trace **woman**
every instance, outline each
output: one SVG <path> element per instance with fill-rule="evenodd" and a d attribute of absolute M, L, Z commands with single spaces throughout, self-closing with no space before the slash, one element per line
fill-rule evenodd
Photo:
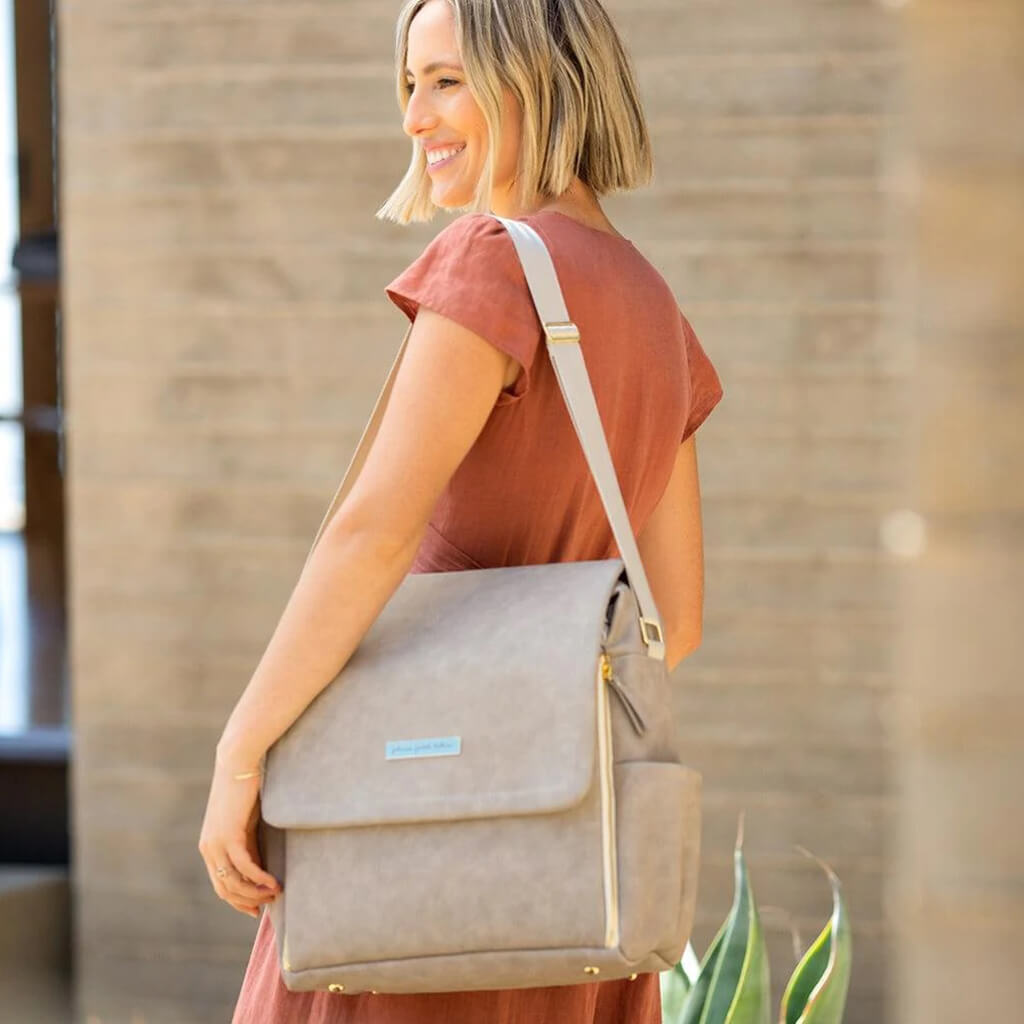
<path fill-rule="evenodd" d="M 323 687 L 335 678 L 406 573 L 618 557 L 617 547 L 545 349 L 543 333 L 510 235 L 487 211 L 525 221 L 541 235 L 551 253 L 570 314 L 579 327 L 586 364 L 629 514 L 666 634 L 668 666 L 673 667 L 700 643 L 703 581 L 702 536 L 694 432 L 723 394 L 717 374 L 662 276 L 606 218 L 596 197 L 650 180 L 649 138 L 628 59 L 599 0 L 409 0 L 399 15 L 396 43 L 399 98 L 414 157 L 407 175 L 377 215 L 401 223 L 430 219 L 438 208 L 463 210 L 384 291 L 414 324 L 376 440 L 352 490 L 331 521 L 303 572 L 254 676 L 232 712 L 220 741 L 199 847 L 218 897 L 255 918 L 279 887 L 260 862 L 255 830 L 259 815 L 259 761 Z M 661 1020 L 659 975 L 541 988 L 414 994 L 289 992 L 280 977 L 272 924 L 264 913 L 258 929 L 232 1024 L 463 1024 L 624 1024 L 652 1024 Z"/>

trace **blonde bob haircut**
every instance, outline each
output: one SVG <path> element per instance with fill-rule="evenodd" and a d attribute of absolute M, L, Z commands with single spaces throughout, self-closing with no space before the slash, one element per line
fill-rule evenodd
<path fill-rule="evenodd" d="M 488 126 L 488 155 L 472 200 L 462 211 L 489 212 L 494 183 L 494 158 L 501 138 L 503 88 L 510 88 L 522 111 L 522 138 L 515 177 L 518 208 L 532 208 L 535 199 L 557 199 L 577 176 L 599 196 L 648 184 L 653 172 L 650 139 L 631 62 L 610 19 L 599 0 L 443 0 L 451 5 L 466 83 Z M 397 187 L 375 215 L 400 224 L 431 221 L 438 208 L 430 199 L 431 183 L 421 142 L 414 139 L 411 163 Z M 398 104 L 404 116 L 408 103 L 405 72 L 410 22 L 428 0 L 407 0 L 398 15 L 395 48 Z"/>

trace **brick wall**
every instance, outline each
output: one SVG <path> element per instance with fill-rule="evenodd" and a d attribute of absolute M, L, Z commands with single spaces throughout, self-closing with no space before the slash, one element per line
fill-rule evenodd
<path fill-rule="evenodd" d="M 215 899 L 196 848 L 215 740 L 272 630 L 402 337 L 405 322 L 381 289 L 448 220 L 406 230 L 372 216 L 408 162 L 390 77 L 395 3 L 199 3 L 192 0 L 93 0 L 60 6 L 62 211 L 69 462 L 78 985 L 82 1020 L 227 1021 L 256 925 Z M 699 434 L 707 565 L 705 644 L 678 669 L 680 717 L 706 784 L 704 864 L 694 945 L 702 953 L 732 901 L 731 854 L 739 811 L 746 809 L 746 844 L 758 901 L 786 908 L 808 943 L 830 912 L 826 879 L 791 847 L 800 842 L 831 862 L 845 883 L 857 944 L 848 1024 L 880 1024 L 888 943 L 882 902 L 893 795 L 884 714 L 893 681 L 894 581 L 879 544 L 879 521 L 901 486 L 908 345 L 891 323 L 883 159 L 900 56 L 891 15 L 871 2 L 618 0 L 609 4 L 636 62 L 654 139 L 656 178 L 650 190 L 606 200 L 607 213 L 665 274 L 723 376 L 727 398 Z M 766 910 L 777 995 L 795 961 L 787 921 Z"/>

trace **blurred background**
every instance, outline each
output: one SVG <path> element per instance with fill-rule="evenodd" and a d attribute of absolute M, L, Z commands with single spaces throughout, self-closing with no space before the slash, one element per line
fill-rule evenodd
<path fill-rule="evenodd" d="M 706 556 L 704 645 L 677 669 L 679 719 L 706 790 L 702 872 L 693 947 L 702 956 L 732 902 L 732 849 L 742 811 L 749 871 L 767 930 L 775 994 L 832 909 L 826 877 L 795 843 L 829 861 L 842 882 L 855 936 L 847 1024 L 934 1024 L 1012 1020 L 1024 918 L 1022 619 L 1024 307 L 1024 6 L 1017 0 L 609 0 L 607 5 L 634 59 L 653 138 L 656 174 L 650 189 L 604 199 L 607 214 L 662 271 L 722 376 L 726 398 L 699 434 Z M 382 289 L 450 219 L 403 228 L 373 217 L 409 161 L 393 86 L 394 3 L 377 0 L 0 0 L 0 789 L 0 1018 L 13 1024 L 228 1022 L 257 925 L 215 898 L 196 847 L 216 741 L 274 626 L 400 342 L 405 323 Z"/>

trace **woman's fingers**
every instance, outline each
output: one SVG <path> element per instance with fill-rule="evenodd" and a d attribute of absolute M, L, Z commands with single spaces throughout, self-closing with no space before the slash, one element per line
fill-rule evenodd
<path fill-rule="evenodd" d="M 246 914 L 255 918 L 259 916 L 259 908 L 262 904 L 258 902 L 254 903 L 242 900 L 241 898 L 229 895 L 221 898 L 227 903 L 239 912 Z"/>
<path fill-rule="evenodd" d="M 237 910 L 258 918 L 258 907 L 272 899 L 276 893 L 259 887 L 241 877 L 234 865 L 226 853 L 205 862 L 211 883 L 218 897 L 228 903 Z M 216 866 L 227 867 L 226 873 L 222 875 L 217 873 Z"/>
<path fill-rule="evenodd" d="M 238 902 L 236 897 L 231 894 L 220 877 L 216 875 L 214 868 L 209 862 L 205 862 L 210 880 L 216 894 L 220 899 L 226 902 L 235 909 L 250 916 L 256 916 L 257 912 L 254 907 Z"/>
<path fill-rule="evenodd" d="M 241 874 L 265 887 L 261 892 L 265 892 L 269 888 L 275 894 L 280 891 L 281 887 L 276 878 L 261 867 L 254 858 L 247 846 L 241 843 L 237 843 L 228 850 L 231 860 Z"/>
<path fill-rule="evenodd" d="M 227 782 L 220 773 L 215 772 L 198 844 L 212 885 L 217 896 L 241 912 L 258 917 L 258 908 L 272 899 L 281 891 L 281 887 L 271 874 L 262 869 L 256 835 L 260 821 L 259 778 L 255 779 L 253 785 L 243 788 Z"/>
<path fill-rule="evenodd" d="M 257 903 L 273 898 L 276 894 L 276 890 L 265 888 L 250 881 L 240 873 L 236 865 L 229 862 L 227 874 L 218 878 L 232 897 L 247 903 Z"/>

